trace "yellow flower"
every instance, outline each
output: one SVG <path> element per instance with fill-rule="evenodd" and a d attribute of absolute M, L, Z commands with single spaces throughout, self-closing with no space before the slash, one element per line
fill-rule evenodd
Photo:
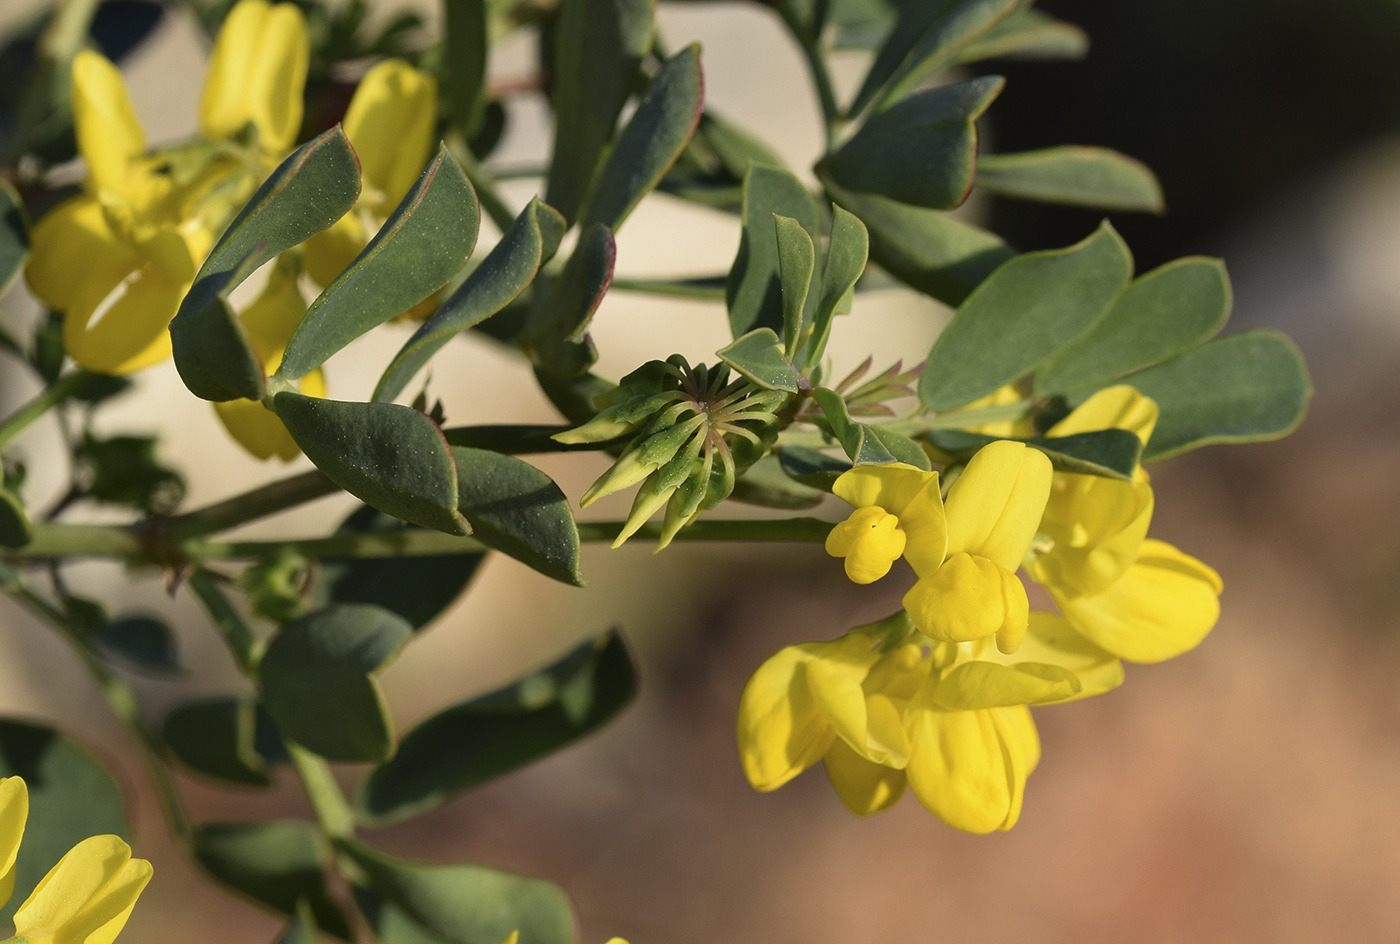
<path fill-rule="evenodd" d="M 850 518 L 834 528 L 826 543 L 829 554 L 846 558 L 847 573 L 858 582 L 870 582 L 887 573 L 890 565 L 902 553 L 920 579 L 904 597 L 904 605 L 918 630 L 939 641 L 962 642 L 994 635 L 1003 651 L 1014 652 L 1025 632 L 1029 608 L 1025 590 L 1015 573 L 1033 540 L 1049 492 L 1052 470 L 1047 456 L 1018 442 L 1000 441 L 980 449 L 951 488 L 946 505 L 939 498 L 937 474 L 898 464 L 858 467 L 840 476 L 832 491 L 857 508 Z"/>
<path fill-rule="evenodd" d="M 160 155 L 148 156 L 146 139 L 118 69 L 98 53 L 83 50 L 74 59 L 71 92 L 75 138 L 89 170 L 84 193 L 58 205 L 36 223 L 26 277 L 31 290 L 46 306 L 63 314 L 66 352 L 83 368 L 97 373 L 124 374 L 156 364 L 171 355 L 167 328 L 220 229 L 261 177 L 232 152 L 210 151 L 197 171 L 184 178 Z M 215 142 L 234 136 L 250 120 L 259 131 L 261 164 L 276 158 L 294 142 L 309 47 L 301 14 L 288 3 L 270 8 L 261 0 L 244 0 L 234 8 L 216 46 L 200 120 L 205 137 Z M 248 24 L 259 17 L 272 25 L 265 30 L 252 29 Z M 257 53 L 237 53 L 245 46 Z M 232 69 L 252 70 L 234 76 Z"/>
<path fill-rule="evenodd" d="M 360 161 L 363 189 L 357 207 L 329 228 L 306 242 L 304 259 L 308 275 L 323 287 L 335 279 L 353 260 L 412 187 L 432 154 L 437 108 L 437 85 L 432 76 L 399 59 L 388 59 L 372 67 L 360 81 L 345 116 L 343 127 Z"/>
<path fill-rule="evenodd" d="M 124 927 L 140 894 L 153 875 L 149 861 L 132 858 L 130 847 L 117 836 L 105 835 L 86 839 L 71 849 L 39 883 L 13 916 L 15 935 L 29 944 L 110 944 Z M 28 810 L 27 788 L 21 778 L 0 779 L 0 891 L 0 904 L 7 900 L 13 888 L 15 858 L 23 833 Z"/>
<path fill-rule="evenodd" d="M 1153 491 L 1140 467 L 1133 482 L 1057 472 L 1040 529 L 1051 541 L 1049 548 L 1035 554 L 1027 569 L 1035 580 L 1047 588 L 1057 605 L 1076 630 L 1105 649 L 1131 661 L 1154 662 L 1173 657 L 1197 645 L 1218 620 L 1222 581 L 1213 569 L 1168 544 L 1146 538 L 1154 506 Z M 1159 415 L 1156 403 L 1129 386 L 1121 385 L 1099 391 L 1049 431 L 1051 435 L 1068 435 L 1108 428 L 1129 429 L 1147 443 Z"/>
<path fill-rule="evenodd" d="M 290 337 L 307 310 L 307 304 L 298 288 L 295 267 L 279 258 L 261 295 L 241 316 L 241 321 L 254 348 L 268 373 L 275 373 Z M 216 413 L 232 437 L 257 459 L 265 460 L 275 456 L 287 462 L 300 455 L 300 450 L 280 419 L 256 400 L 239 399 L 213 404 Z M 297 382 L 301 392 L 312 397 L 325 397 L 324 377 L 321 368 L 317 368 Z"/>
<path fill-rule="evenodd" d="M 28 815 L 28 797 L 25 782 L 19 777 L 0 778 L 0 907 L 8 901 L 13 891 L 15 879 L 15 866 Z"/>

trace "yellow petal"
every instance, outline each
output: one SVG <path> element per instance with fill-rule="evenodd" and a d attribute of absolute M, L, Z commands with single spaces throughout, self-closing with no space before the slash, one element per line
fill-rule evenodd
<path fill-rule="evenodd" d="M 304 16 L 292 3 L 269 4 L 263 0 L 241 0 L 230 12 L 216 40 L 207 70 L 200 108 L 200 132 L 206 138 L 217 140 L 235 136 L 251 121 L 256 128 L 261 148 L 271 152 L 287 151 L 295 141 L 302 119 L 302 99 L 309 60 L 309 44 Z"/>
<path fill-rule="evenodd" d="M 988 709 L 1001 741 L 1007 764 L 1008 783 L 1011 788 L 1011 804 L 1005 819 L 999 828 L 1007 831 L 1018 821 L 1022 806 L 1026 779 L 1037 765 L 1040 757 L 1040 745 L 1037 732 L 1029 709 L 1024 707 Z"/>
<path fill-rule="evenodd" d="M 964 552 L 988 558 L 1010 572 L 1018 568 L 1034 537 L 1048 498 L 1053 468 L 1044 453 L 1018 442 L 998 441 L 980 449 L 951 488 L 946 506 L 948 556 Z"/>
<path fill-rule="evenodd" d="M 927 636 L 946 642 L 966 642 L 994 635 L 1006 638 L 1005 651 L 1013 651 L 1025 631 L 1028 614 L 1028 605 L 1024 587 L 1017 576 L 998 564 L 980 556 L 959 553 L 952 556 L 930 576 L 919 580 L 903 599 L 904 607 L 917 628 Z"/>
<path fill-rule="evenodd" d="M 904 553 L 907 535 L 899 528 L 900 519 L 877 506 L 868 506 L 855 509 L 847 520 L 835 526 L 826 538 L 825 549 L 831 556 L 843 558 L 846 573 L 853 582 L 860 584 L 871 583 L 885 576 L 894 562 Z"/>
<path fill-rule="evenodd" d="M 1134 432 L 1145 445 L 1149 441 L 1159 416 L 1159 408 L 1155 401 L 1143 395 L 1130 385 L 1121 384 L 1099 390 L 1048 431 L 1046 436 L 1059 437 L 1111 429 L 1122 429 Z"/>
<path fill-rule="evenodd" d="M 84 286 L 64 316 L 64 341 L 67 352 L 80 366 L 95 373 L 124 374 L 156 364 L 170 356 L 171 344 L 167 328 L 188 288 L 188 283 L 173 282 L 149 264 L 137 270 L 113 293 L 101 285 Z M 95 318 L 98 308 L 105 305 L 105 310 Z"/>
<path fill-rule="evenodd" d="M 28 812 L 28 799 L 26 783 L 19 777 L 0 778 L 0 907 L 7 902 L 13 890 L 15 878 L 15 865 L 25 828 Z"/>
<path fill-rule="evenodd" d="M 120 73 L 110 61 L 96 52 L 84 49 L 74 57 L 71 90 L 74 131 L 78 149 L 88 166 L 89 173 L 96 188 L 125 192 L 130 164 L 146 152 L 146 141 Z"/>
<path fill-rule="evenodd" d="M 1080 634 L 1107 651 L 1132 662 L 1156 662 L 1171 658 L 1194 647 L 1210 632 L 1218 618 L 1221 580 L 1212 568 L 1166 543 L 1149 539 L 1143 543 L 1135 563 L 1118 582 L 1103 593 L 1091 596 L 1069 597 L 1051 592 L 1063 615 Z"/>
<path fill-rule="evenodd" d="M 368 243 L 369 235 L 363 222 L 356 212 L 352 210 L 327 229 L 311 238 L 304 244 L 303 261 L 307 274 L 320 286 L 326 287 L 351 264 Z"/>
<path fill-rule="evenodd" d="M 359 82 L 345 116 L 344 129 L 359 158 L 369 209 L 379 218 L 387 217 L 408 192 L 426 165 L 433 149 L 433 133 L 437 117 L 437 85 L 432 76 L 399 59 L 388 59 L 372 67 Z"/>
<path fill-rule="evenodd" d="M 513 930 L 502 942 L 502 944 L 517 944 L 519 936 L 518 930 Z"/>
<path fill-rule="evenodd" d="M 13 920 L 17 936 L 25 938 L 31 944 L 111 944 L 126 922 L 139 896 L 151 877 L 152 871 L 149 861 L 131 858 L 130 847 L 116 835 L 90 837 L 71 849 L 40 882 L 28 899 L 16 912 Z"/>
<path fill-rule="evenodd" d="M 1051 704 L 1084 698 L 1110 691 L 1122 684 L 1124 673 L 1122 665 L 1116 656 L 1091 642 L 1073 629 L 1069 622 L 1059 615 L 1048 611 L 1034 611 L 1029 614 L 1029 629 L 1022 645 L 1013 656 L 1003 654 L 993 646 L 976 646 L 976 658 L 1013 665 L 1029 662 L 1059 666 L 1074 674 L 1081 686 L 1079 690 L 1060 699 L 1041 700 L 1036 704 Z"/>
<path fill-rule="evenodd" d="M 970 710 L 1046 703 L 1065 700 L 1079 693 L 1082 687 L 1077 677 L 1067 669 L 1046 663 L 1020 662 L 1009 666 L 990 661 L 976 660 L 963 663 L 955 667 L 935 685 L 931 696 L 936 706 L 949 710 Z"/>
<path fill-rule="evenodd" d="M 277 368 L 286 345 L 308 309 L 307 303 L 298 286 L 296 273 L 293 267 L 279 260 L 272 270 L 262 292 L 240 317 L 251 343 L 268 373 L 274 372 Z"/>
<path fill-rule="evenodd" d="M 892 808 L 904 794 L 906 778 L 902 770 L 893 769 L 870 761 L 859 755 L 838 738 L 823 758 L 824 767 L 830 781 L 846 807 L 859 816 L 867 816 Z"/>
<path fill-rule="evenodd" d="M 854 507 L 878 506 L 897 516 L 901 514 L 905 505 L 919 493 L 937 481 L 937 473 L 923 471 L 914 466 L 901 463 L 857 466 L 838 477 L 832 488 L 833 493 Z"/>
<path fill-rule="evenodd" d="M 66 311 L 85 290 L 90 293 L 100 290 L 103 298 L 141 264 L 138 253 L 111 230 L 100 202 L 88 196 L 78 196 L 63 202 L 42 217 L 33 230 L 31 255 L 25 270 L 26 282 L 31 290 L 46 306 L 56 311 Z"/>
<path fill-rule="evenodd" d="M 813 657 L 806 647 L 786 647 L 764 662 L 746 684 L 740 699 L 737 723 L 737 739 L 743 769 L 752 787 L 763 792 L 775 790 L 821 759 L 837 736 L 817 706 L 807 686 L 805 666 Z"/>
<path fill-rule="evenodd" d="M 1056 473 L 1040 528 L 1054 542 L 1050 551 L 1037 557 L 1032 573 L 1036 581 L 1071 595 L 1095 594 L 1106 590 L 1123 575 L 1134 560 L 1149 527 L 1154 507 L 1153 488 L 1145 483 L 1119 481 L 1098 476 Z"/>
<path fill-rule="evenodd" d="M 1033 424 L 1029 417 L 1019 419 L 998 421 L 963 427 L 968 430 L 982 435 L 1000 438 L 1024 438 L 1036 435 Z M 1023 401 L 1024 395 L 1014 384 L 1007 384 L 988 395 L 972 402 L 952 413 L 952 416 L 965 412 L 999 406 L 1006 406 Z"/>
<path fill-rule="evenodd" d="M 1019 813 L 1020 801 L 1028 768 L 1024 728 L 999 717 L 1002 713 L 1027 712 L 1026 708 L 1004 708 L 973 711 L 944 711 L 917 702 L 910 710 L 911 757 L 905 772 L 911 789 L 924 806 L 949 825 L 967 832 L 983 834 L 1010 827 Z M 1003 741 L 1003 728 L 1018 739 L 1014 761 Z"/>

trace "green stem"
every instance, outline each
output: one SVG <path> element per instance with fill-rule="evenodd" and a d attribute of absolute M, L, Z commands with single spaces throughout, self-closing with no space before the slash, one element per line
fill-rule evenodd
<path fill-rule="evenodd" d="M 291 760 L 311 804 L 314 813 L 323 833 L 332 839 L 353 836 L 355 827 L 355 816 L 326 761 L 321 757 L 288 740 L 286 746 Z"/>
<path fill-rule="evenodd" d="M 614 278 L 610 284 L 610 290 L 618 290 L 649 294 L 658 296 L 710 301 L 724 301 L 726 292 L 726 276 L 672 279 L 624 278 Z"/>
<path fill-rule="evenodd" d="M 286 510 L 316 499 L 336 493 L 340 489 L 318 470 L 307 472 L 276 481 L 214 504 L 171 518 L 165 524 L 166 531 L 174 538 L 196 537 L 221 531 Z"/>
<path fill-rule="evenodd" d="M 842 119 L 841 111 L 836 99 L 831 76 L 819 44 L 819 37 L 812 35 L 800 21 L 792 5 L 787 2 L 779 2 L 777 9 L 784 23 L 803 51 L 818 97 L 824 121 L 827 151 L 835 150 L 836 133 Z"/>
<path fill-rule="evenodd" d="M 34 538 L 22 548 L 4 550 L 0 556 L 22 560 L 45 560 L 72 557 L 89 557 L 140 560 L 145 557 L 145 549 L 132 528 L 116 525 L 64 524 L 52 522 L 34 522 Z"/>
<path fill-rule="evenodd" d="M 65 614 L 29 589 L 21 586 L 14 595 L 33 612 L 50 624 L 71 647 L 94 679 L 112 711 L 136 737 L 154 784 L 172 834 L 187 851 L 193 843 L 193 830 L 183 802 L 165 759 L 166 750 L 162 740 L 143 719 L 134 691 L 99 659 L 82 636 L 72 628 Z"/>
<path fill-rule="evenodd" d="M 481 206 L 499 229 L 504 232 L 514 221 L 516 214 L 500 195 L 496 188 L 496 181 L 489 171 L 484 169 L 459 133 L 451 132 L 445 140 L 450 153 L 456 158 L 476 191 Z"/>
<path fill-rule="evenodd" d="M 453 446 L 476 448 L 512 455 L 524 455 L 567 452 L 602 451 L 615 444 L 617 439 L 604 442 L 567 444 L 554 441 L 551 436 L 575 428 L 568 425 L 489 425 L 482 425 L 446 428 L 442 431 L 448 443 Z"/>
<path fill-rule="evenodd" d="M 191 589 L 200 600 L 230 649 L 241 671 L 249 677 L 254 677 L 262 653 L 263 645 L 224 594 L 213 575 L 200 569 L 190 576 L 187 582 Z"/>
<path fill-rule="evenodd" d="M 42 416 L 50 409 L 68 398 L 90 380 L 92 375 L 85 371 L 77 370 L 61 377 L 36 397 L 0 423 L 0 446 L 2 446 L 29 425 Z"/>

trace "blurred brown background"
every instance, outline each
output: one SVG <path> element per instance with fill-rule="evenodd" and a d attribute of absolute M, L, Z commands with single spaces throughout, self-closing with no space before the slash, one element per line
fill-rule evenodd
<path fill-rule="evenodd" d="M 1030 781 L 1022 821 L 1011 833 L 972 838 L 942 825 L 911 798 L 870 821 L 848 815 L 816 769 L 772 796 L 746 785 L 733 748 L 734 707 L 747 674 L 782 644 L 832 636 L 897 607 L 901 586 L 853 587 L 819 548 L 678 546 L 655 558 L 647 547 L 586 548 L 587 591 L 553 585 L 501 557 L 485 565 L 472 592 L 383 676 L 399 727 L 502 682 L 607 625 L 621 624 L 643 665 L 643 694 L 622 718 L 586 743 L 370 839 L 393 851 L 432 860 L 470 860 L 556 879 L 576 900 L 586 944 L 620 933 L 635 944 L 955 942 L 1283 942 L 1400 940 L 1400 499 L 1399 385 L 1391 365 L 1400 349 L 1400 8 L 1387 0 L 1188 0 L 1103 4 L 1046 0 L 1048 10 L 1089 27 L 1096 46 L 1086 63 L 1008 65 L 1009 89 L 985 128 L 990 146 L 1016 150 L 1065 142 L 1116 145 L 1158 169 L 1172 210 L 1165 218 L 1117 218 L 1143 270 L 1188 252 L 1224 255 L 1237 290 L 1234 327 L 1273 325 L 1290 332 L 1309 355 L 1318 393 L 1305 426 L 1280 444 L 1204 450 L 1154 469 L 1158 500 L 1153 533 L 1210 562 L 1225 577 L 1224 617 L 1198 650 L 1161 666 L 1133 666 L 1121 691 L 1037 713 L 1045 757 Z M 63 647 L 9 604 L 0 604 L 0 713 L 58 721 L 101 751 L 133 793 L 140 846 L 158 870 L 123 939 L 223 943 L 273 940 L 279 922 L 209 886 L 170 846 L 135 750 Z M 709 100 L 724 114 L 778 144 L 796 168 L 808 167 L 819 146 L 817 118 L 797 52 L 756 4 L 663 5 L 660 23 L 670 46 L 703 40 Z M 167 458 L 185 470 L 196 505 L 287 473 L 244 457 L 166 365 L 142 375 L 140 389 L 109 412 L 106 430 L 170 430 Z M 675 351 L 702 360 L 727 339 L 720 307 L 614 294 L 595 322 L 605 375 Z M 652 196 L 620 237 L 619 274 L 710 274 L 728 267 L 738 238 L 735 220 Z M 172 613 L 190 676 L 177 682 L 135 681 L 153 716 L 181 697 L 241 684 L 189 599 L 165 600 L 154 577 L 131 578 L 108 564 L 74 566 L 74 585 L 114 602 Z M 191 134 L 204 52 L 192 23 L 173 8 L 156 36 L 124 65 L 138 110 L 157 144 Z M 434 382 L 453 422 L 551 421 L 521 364 L 472 339 L 440 357 Z M 925 299 L 896 291 L 862 295 L 833 343 L 839 373 L 873 352 L 876 362 L 920 359 L 948 313 Z M 999 203 L 969 207 L 1027 248 L 1065 244 L 1089 232 L 1094 217 L 1068 210 Z M 234 794 L 189 777 L 181 780 L 197 820 L 309 815 L 286 775 L 274 791 Z M 403 338 L 370 337 L 330 363 L 331 396 L 361 397 Z M 527 98 L 516 105 L 499 164 L 535 162 L 549 139 L 544 106 Z M 21 441 L 36 470 L 32 501 L 60 488 L 54 430 L 38 426 Z M 307 535 L 338 520 L 349 504 L 332 498 L 248 533 Z M 592 457 L 541 463 L 574 496 L 602 469 Z M 498 79 L 529 71 L 530 43 L 511 41 L 491 63 Z M 9 366 L 0 380 L 5 410 L 33 393 Z M 14 291 L 2 316 L 17 325 L 37 313 Z M 864 66 L 853 56 L 838 71 L 849 86 Z M 35 4 L 0 5 L 0 26 Z M 509 190 L 521 202 L 533 189 L 527 180 Z"/>

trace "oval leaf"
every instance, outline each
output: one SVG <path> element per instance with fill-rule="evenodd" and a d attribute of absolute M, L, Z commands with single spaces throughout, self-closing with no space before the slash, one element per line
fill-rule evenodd
<path fill-rule="evenodd" d="M 845 402 L 839 393 L 828 388 L 818 387 L 812 391 L 812 396 L 821 409 L 832 434 L 854 464 L 885 464 L 898 461 L 878 437 L 871 435 L 870 428 L 852 419 Z"/>
<path fill-rule="evenodd" d="M 176 641 L 170 627 L 161 619 L 147 615 L 122 617 L 104 624 L 97 629 L 96 640 L 104 649 L 117 655 L 139 669 L 166 677 L 181 670 L 177 656 Z"/>
<path fill-rule="evenodd" d="M 1126 430 L 1112 429 L 1061 437 L 1016 439 L 1045 453 L 1057 471 L 1100 476 L 1130 481 L 1142 455 L 1142 443 L 1135 434 Z M 924 437 L 934 447 L 965 463 L 982 447 L 1006 437 L 989 436 L 964 430 L 929 430 Z"/>
<path fill-rule="evenodd" d="M 1038 368 L 1033 382 L 1037 395 L 1091 391 L 1107 385 L 1125 373 L 1169 359 L 1205 342 L 1223 327 L 1230 314 L 1232 294 L 1225 268 L 1219 260 L 1191 257 L 1172 261 L 1136 279 L 1095 326 L 1087 333 Z"/>
<path fill-rule="evenodd" d="M 920 400 L 933 410 L 946 410 L 965 405 L 1022 376 L 1075 340 L 1098 321 L 1127 284 L 1132 272 L 1131 253 L 1107 221 L 1091 237 L 1067 249 L 1028 253 L 1006 262 L 969 296 L 933 345 L 918 385 Z"/>
<path fill-rule="evenodd" d="M 445 440 L 436 424 L 420 412 L 398 404 L 345 402 L 309 397 L 293 392 L 279 392 L 273 399 L 274 410 L 305 454 L 334 483 L 374 507 L 403 520 L 456 535 L 468 534 L 470 529 L 457 510 L 457 473 Z"/>
<path fill-rule="evenodd" d="M 821 292 L 815 309 L 810 338 L 806 346 L 802 364 L 811 366 L 819 362 L 825 350 L 833 320 L 836 314 L 849 311 L 855 285 L 864 271 L 869 253 L 869 236 L 866 226 L 853 214 L 833 205 L 832 229 L 823 269 Z"/>
<path fill-rule="evenodd" d="M 977 161 L 976 184 L 987 191 L 1014 198 L 1110 210 L 1162 213 L 1166 210 L 1163 194 L 1156 176 L 1145 164 L 1111 149 L 1068 145 L 1038 151 L 982 156 Z"/>
<path fill-rule="evenodd" d="M 579 534 L 566 496 L 549 477 L 525 461 L 511 456 L 482 449 L 451 447 L 459 472 L 460 509 L 473 526 L 473 535 L 484 544 L 518 560 L 551 578 L 583 587 L 584 583 L 579 571 Z"/>
<path fill-rule="evenodd" d="M 727 280 L 726 299 L 732 336 L 737 338 L 756 328 L 764 327 L 782 331 L 783 315 L 778 252 L 772 220 L 775 214 L 795 219 L 814 241 L 820 237 L 819 209 L 816 202 L 803 184 L 787 170 L 761 164 L 751 164 L 743 182 L 741 218 L 743 224 L 738 251 Z"/>
<path fill-rule="evenodd" d="M 360 791 L 357 804 L 365 818 L 378 824 L 413 817 L 437 806 L 455 794 L 541 758 L 591 733 L 617 714 L 635 696 L 636 674 L 622 638 L 614 631 L 584 643 L 552 665 L 503 688 L 448 708 L 426 719 L 406 734 L 393 757 L 372 771 Z"/>
<path fill-rule="evenodd" d="M 811 286 L 815 263 L 815 250 L 813 241 L 797 220 L 774 214 L 776 240 L 778 249 L 780 284 L 783 309 L 783 349 L 788 358 L 795 357 L 803 326 L 803 312 Z"/>
<path fill-rule="evenodd" d="M 265 787 L 272 783 L 267 767 L 271 761 L 284 759 L 284 749 L 274 727 L 252 701 L 229 696 L 198 700 L 179 705 L 168 714 L 163 725 L 164 738 L 178 759 L 193 770 L 222 781 L 246 786 Z"/>
<path fill-rule="evenodd" d="M 1039 10 L 1021 6 L 981 36 L 958 50 L 954 59 L 957 63 L 974 62 L 992 58 L 1051 60 L 1065 60 L 1082 59 L 1089 50 L 1089 38 L 1083 29 L 1070 23 L 1059 20 Z"/>
<path fill-rule="evenodd" d="M 650 82 L 636 110 L 608 154 L 586 209 L 581 216 L 582 225 L 601 223 L 616 231 L 644 196 L 654 189 L 682 152 L 694 132 L 700 117 L 704 94 L 699 45 L 693 43 L 665 62 Z"/>
<path fill-rule="evenodd" d="M 384 699 L 371 674 L 380 670 L 393 658 L 411 633 L 411 626 L 398 616 L 377 606 L 348 604 L 334 606 L 288 623 L 272 638 L 260 665 L 260 686 L 263 706 L 285 737 L 328 759 L 342 761 L 372 761 L 382 759 L 393 751 L 394 732 Z"/>
<path fill-rule="evenodd" d="M 579 377 L 597 360 L 597 352 L 587 329 L 611 283 L 616 259 L 616 243 L 610 230 L 602 224 L 593 224 L 582 231 L 578 244 L 559 277 L 552 285 L 539 325 L 532 330 L 530 345 L 537 368 L 544 373 L 563 378 Z"/>
<path fill-rule="evenodd" d="M 907 204 L 935 209 L 947 209 L 961 204 L 972 186 L 977 143 L 976 121 L 1002 89 L 1005 80 L 998 76 L 988 76 L 915 94 L 874 116 L 826 162 L 825 170 L 838 185 L 849 190 L 876 193 Z"/>
<path fill-rule="evenodd" d="M 1217 339 L 1172 360 L 1125 377 L 1123 381 L 1159 403 L 1161 414 L 1142 461 L 1158 461 L 1209 444 L 1270 441 L 1287 435 L 1301 423 L 1314 390 L 1301 354 L 1291 340 L 1278 332 L 1246 331 Z"/>
<path fill-rule="evenodd" d="M 0 923 L 10 924 L 14 913 L 53 866 L 76 844 L 93 835 L 116 834 L 129 841 L 132 837 L 124 810 L 121 792 L 109 773 L 82 747 L 53 728 L 0 719 L 0 777 L 23 776 L 29 793 L 29 814 L 15 867 L 13 893 L 7 902 L 0 905 Z"/>
<path fill-rule="evenodd" d="M 754 383 L 766 389 L 781 390 L 793 393 L 798 392 L 800 376 L 785 355 L 780 339 L 771 328 L 763 327 L 751 331 L 717 352 L 718 357 Z"/>
<path fill-rule="evenodd" d="M 28 216 L 19 194 L 8 181 L 0 180 L 0 296 L 4 295 L 27 260 L 30 245 Z"/>
<path fill-rule="evenodd" d="M 565 221 L 553 208 L 534 198 L 486 257 L 430 319 L 421 325 L 386 369 L 377 386 L 373 398 L 378 401 L 392 401 L 431 357 L 455 335 L 476 325 L 500 311 L 517 298 L 534 279 L 541 265 L 553 256 L 564 233 Z"/>
<path fill-rule="evenodd" d="M 310 372 L 354 339 L 428 298 L 462 268 L 475 245 L 479 224 L 479 205 L 470 183 L 457 161 L 442 147 L 386 222 L 350 266 L 335 279 L 310 306 L 287 345 L 278 374 L 294 381 Z"/>

